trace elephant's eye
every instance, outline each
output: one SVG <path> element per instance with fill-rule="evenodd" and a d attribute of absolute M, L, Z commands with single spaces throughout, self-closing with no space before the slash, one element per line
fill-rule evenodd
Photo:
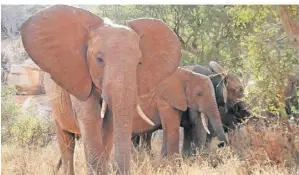
<path fill-rule="evenodd" d="M 97 62 L 99 63 L 103 63 L 104 61 L 101 57 L 97 57 Z"/>
<path fill-rule="evenodd" d="M 197 92 L 196 95 L 198 96 L 202 96 L 204 94 L 201 92 Z"/>
<path fill-rule="evenodd" d="M 142 63 L 142 61 L 140 61 L 139 60 L 138 65 L 141 65 Z"/>

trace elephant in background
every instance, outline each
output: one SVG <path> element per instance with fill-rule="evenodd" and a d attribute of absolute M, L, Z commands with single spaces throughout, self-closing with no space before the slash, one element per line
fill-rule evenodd
<path fill-rule="evenodd" d="M 186 67 L 186 68 L 195 72 L 210 76 L 214 86 L 217 99 L 217 103 L 219 108 L 224 126 L 225 132 L 228 132 L 228 129 L 235 129 L 234 125 L 243 121 L 245 118 L 250 116 L 250 112 L 247 110 L 247 106 L 244 102 L 239 100 L 244 96 L 244 89 L 243 84 L 240 78 L 235 74 L 226 70 L 216 62 L 212 61 L 209 64 L 209 69 L 206 68 L 200 65 L 190 66 Z M 182 119 L 190 119 L 182 123 L 186 123 L 184 130 L 184 138 L 183 151 L 185 155 L 189 155 L 195 151 L 191 149 L 191 143 L 194 142 L 196 149 L 200 150 L 209 144 L 214 134 L 213 130 L 209 127 L 210 134 L 209 132 L 208 134 L 202 126 L 202 122 L 196 118 L 200 115 L 197 111 L 193 111 L 192 109 L 189 109 L 183 113 Z"/>
<path fill-rule="evenodd" d="M 218 107 L 222 106 L 220 113 L 222 118 L 222 122 L 226 123 L 230 123 L 230 129 L 235 129 L 231 125 L 239 122 L 246 117 L 250 116 L 250 112 L 246 109 L 246 105 L 244 102 L 240 103 L 239 99 L 243 97 L 243 85 L 241 79 L 235 74 L 230 72 L 226 72 L 226 70 L 216 62 L 212 61 L 209 65 L 209 68 L 199 65 L 189 66 L 183 67 L 194 72 L 208 76 L 211 80 L 213 84 L 215 93 L 216 100 Z M 198 149 L 199 148 L 205 145 L 206 139 L 206 132 L 203 127 L 202 120 L 199 120 L 200 113 L 189 108 L 183 112 L 181 119 L 180 126 L 184 128 L 184 133 L 183 154 L 190 155 L 192 151 L 191 147 L 191 143 L 194 142 Z M 145 133 L 145 134 L 132 137 L 133 145 L 137 148 L 138 145 L 143 144 L 146 149 L 151 150 L 151 137 L 152 133 Z M 211 135 L 208 135 L 208 138 L 213 135 L 213 130 L 211 130 Z M 227 116 L 228 117 L 227 121 L 223 119 Z M 223 128 L 227 131 L 226 127 Z"/>
<path fill-rule="evenodd" d="M 33 61 L 44 71 L 48 73 L 45 79 L 45 88 L 51 104 L 56 127 L 57 137 L 62 157 L 63 174 L 74 174 L 73 159 L 76 135 L 80 135 L 83 141 L 88 168 L 90 174 L 107 174 L 107 163 L 114 142 L 115 150 L 115 157 L 118 174 L 129 174 L 131 146 L 130 138 L 134 128 L 139 132 L 144 132 L 153 128 L 153 122 L 146 117 L 141 109 L 141 102 L 139 97 L 152 91 L 157 85 L 176 71 L 181 58 L 181 44 L 174 32 L 161 20 L 145 18 L 127 21 L 127 26 L 118 25 L 108 20 L 104 20 L 100 17 L 85 10 L 65 5 L 55 5 L 38 12 L 25 21 L 21 28 L 22 41 L 26 51 Z M 136 121 L 140 127 L 134 127 Z"/>
<path fill-rule="evenodd" d="M 163 128 L 163 144 L 162 155 L 171 155 L 175 153 L 179 153 L 179 135 L 180 119 L 181 113 L 189 108 L 203 113 L 205 116 L 200 116 L 204 121 L 206 115 L 209 119 L 212 126 L 220 141 L 228 143 L 228 141 L 223 129 L 219 112 L 217 107 L 215 95 L 212 82 L 208 77 L 179 67 L 176 72 L 158 85 L 153 93 L 141 98 L 141 105 L 144 112 L 150 119 L 156 123 L 161 123 L 161 125 L 155 129 Z M 133 128 L 133 132 L 137 129 Z M 140 133 L 132 133 L 134 135 Z"/>

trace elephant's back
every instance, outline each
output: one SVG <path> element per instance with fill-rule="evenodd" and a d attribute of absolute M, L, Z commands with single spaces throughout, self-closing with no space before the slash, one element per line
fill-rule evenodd
<path fill-rule="evenodd" d="M 209 69 L 201 65 L 193 65 L 191 66 L 186 66 L 182 67 L 188 70 L 190 70 L 196 73 L 202 74 L 208 76 L 214 73 Z"/>

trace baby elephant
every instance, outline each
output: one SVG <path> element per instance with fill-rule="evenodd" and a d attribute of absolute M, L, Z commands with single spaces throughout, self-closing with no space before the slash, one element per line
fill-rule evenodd
<path fill-rule="evenodd" d="M 165 80 L 157 86 L 155 90 L 156 96 L 156 105 L 158 114 L 160 118 L 163 130 L 163 144 L 162 155 L 169 155 L 175 153 L 179 153 L 179 132 L 181 117 L 182 112 L 187 110 L 187 108 L 200 112 L 203 114 L 201 117 L 204 121 L 205 127 L 207 130 L 207 120 L 205 116 L 209 117 L 209 121 L 218 137 L 220 141 L 227 143 L 227 138 L 222 127 L 221 117 L 217 106 L 213 85 L 211 81 L 207 76 L 190 71 L 182 68 L 178 68 L 178 70 L 170 77 Z M 145 114 L 147 111 L 145 109 Z M 149 116 L 148 114 L 145 115 Z"/>

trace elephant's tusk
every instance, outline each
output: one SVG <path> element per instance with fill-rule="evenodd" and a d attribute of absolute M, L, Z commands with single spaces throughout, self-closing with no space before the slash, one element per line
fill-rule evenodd
<path fill-rule="evenodd" d="M 203 113 L 201 113 L 201 117 L 203 126 L 207 133 L 210 134 L 210 132 L 208 128 L 208 121 L 206 115 Z"/>
<path fill-rule="evenodd" d="M 104 118 L 107 107 L 108 106 L 104 99 L 103 99 L 102 103 L 101 114 L 101 118 Z"/>
<path fill-rule="evenodd" d="M 139 104 L 136 106 L 137 112 L 143 120 L 144 120 L 149 124 L 153 126 L 155 125 L 144 113 L 141 108 Z"/>

